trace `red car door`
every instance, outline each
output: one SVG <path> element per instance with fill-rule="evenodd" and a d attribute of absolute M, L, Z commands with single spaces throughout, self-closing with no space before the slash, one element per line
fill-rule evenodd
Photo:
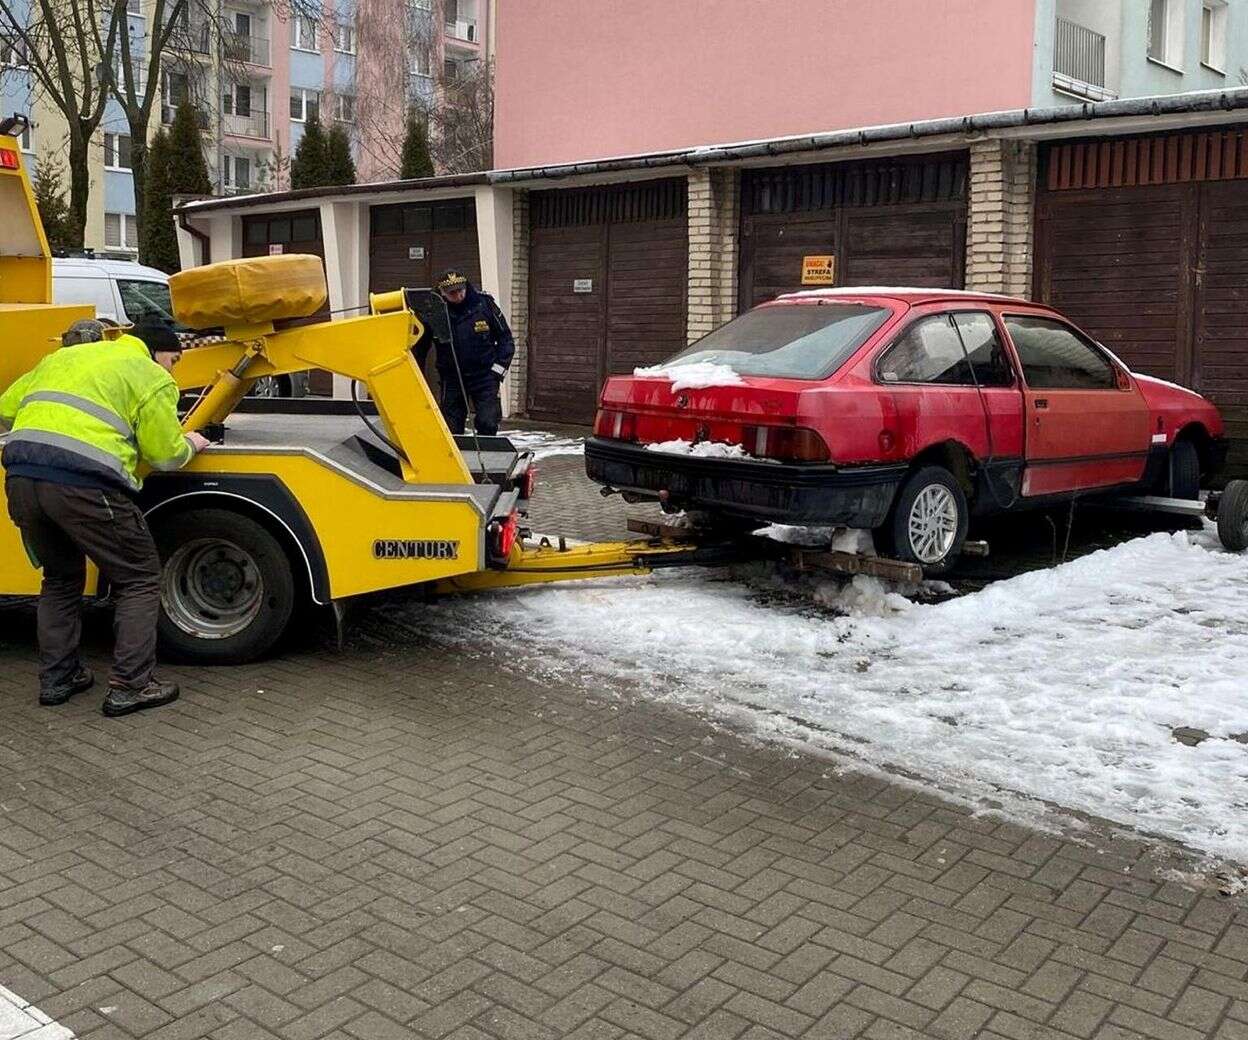
<path fill-rule="evenodd" d="M 1132 483 L 1142 478 L 1151 444 L 1147 407 L 1136 383 L 1087 338 L 1065 322 L 1049 316 L 1005 313 L 1002 317 L 1024 376 L 1025 460 L 1022 489 L 1023 496 L 1038 496 Z"/>

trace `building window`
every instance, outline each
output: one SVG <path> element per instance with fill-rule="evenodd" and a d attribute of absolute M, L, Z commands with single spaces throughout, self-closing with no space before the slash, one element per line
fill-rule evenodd
<path fill-rule="evenodd" d="M 335 27 L 334 48 L 336 52 L 351 55 L 356 54 L 356 40 L 354 24 L 350 22 L 338 22 Z"/>
<path fill-rule="evenodd" d="M 22 131 L 18 138 L 22 152 L 34 153 L 33 138 L 33 129 L 28 123 Z"/>
<path fill-rule="evenodd" d="M 318 51 L 316 23 L 309 15 L 297 15 L 292 22 L 291 40 L 293 49 L 309 51 Z"/>
<path fill-rule="evenodd" d="M 114 249 L 137 250 L 137 224 L 134 214 L 105 213 L 105 247 Z"/>
<path fill-rule="evenodd" d="M 27 48 L 25 40 L 11 36 L 0 36 L 0 67 L 27 68 Z"/>
<path fill-rule="evenodd" d="M 251 189 L 252 161 L 246 157 L 225 154 L 223 158 L 223 185 L 225 189 L 235 191 L 245 191 Z"/>
<path fill-rule="evenodd" d="M 1179 0 L 1150 0 L 1148 24 L 1147 55 L 1151 59 L 1176 69 L 1182 64 L 1183 22 L 1183 3 Z"/>
<path fill-rule="evenodd" d="M 250 117 L 251 113 L 252 92 L 249 84 L 228 84 L 223 95 L 223 113 L 227 115 L 233 115 L 241 117 Z"/>
<path fill-rule="evenodd" d="M 290 96 L 290 116 L 292 121 L 301 123 L 314 118 L 319 119 L 319 95 L 317 91 L 305 88 L 292 88 Z"/>
<path fill-rule="evenodd" d="M 134 15 L 142 15 L 141 4 L 141 0 L 127 0 L 127 13 Z"/>
<path fill-rule="evenodd" d="M 354 96 L 349 94 L 340 94 L 334 95 L 334 117 L 336 121 L 349 123 L 354 121 Z"/>
<path fill-rule="evenodd" d="M 417 42 L 410 48 L 410 70 L 413 75 L 427 78 L 432 76 L 429 47 L 421 42 Z"/>
<path fill-rule="evenodd" d="M 1226 63 L 1226 47 L 1228 12 L 1228 5 L 1220 0 L 1205 0 L 1202 7 L 1201 18 L 1201 63 L 1217 72 L 1225 73 Z"/>
<path fill-rule="evenodd" d="M 109 169 L 128 171 L 132 169 L 131 154 L 131 139 L 129 135 L 110 133 L 104 133 L 104 151 L 105 167 Z"/>

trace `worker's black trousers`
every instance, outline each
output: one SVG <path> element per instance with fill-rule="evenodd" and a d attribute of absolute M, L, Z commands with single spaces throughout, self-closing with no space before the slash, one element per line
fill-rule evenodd
<path fill-rule="evenodd" d="M 96 564 L 110 588 L 115 607 L 115 659 L 109 685 L 141 689 L 151 680 L 155 666 L 156 630 L 160 600 L 159 593 L 160 561 L 148 527 L 136 503 L 122 492 L 66 485 L 14 476 L 5 481 L 10 516 L 21 531 L 25 543 L 44 571 L 37 612 L 41 690 L 64 688 L 78 668 L 82 602 L 88 557 Z"/>
<path fill-rule="evenodd" d="M 477 433 L 490 437 L 497 433 L 502 415 L 498 381 L 491 373 L 484 378 L 468 382 L 466 388 L 475 414 L 474 427 Z M 469 407 L 457 378 L 453 375 L 442 377 L 441 410 L 444 418 L 453 434 L 464 434 Z"/>

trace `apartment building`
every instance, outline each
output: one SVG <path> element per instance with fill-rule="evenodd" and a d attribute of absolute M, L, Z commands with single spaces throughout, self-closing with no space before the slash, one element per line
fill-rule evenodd
<path fill-rule="evenodd" d="M 339 0 L 318 16 L 286 16 L 289 6 L 276 7 L 266 0 L 226 0 L 222 5 L 188 4 L 166 50 L 152 132 L 169 123 L 182 102 L 195 106 L 215 193 L 231 195 L 290 188 L 289 165 L 308 119 L 315 113 L 324 125 L 342 124 L 350 133 L 359 181 L 395 176 L 406 112 L 409 102 L 436 105 L 443 85 L 454 80 L 469 63 L 486 60 L 492 49 L 491 0 Z M 128 123 L 119 105 L 110 100 L 90 154 L 91 197 L 84 245 L 97 251 L 126 256 L 138 251 Z M 0 40 L 0 112 L 27 112 L 35 124 L 22 141 L 32 165 L 40 152 L 63 153 L 64 120 L 42 97 L 19 45 Z M 145 53 L 150 0 L 129 0 L 129 28 L 134 52 Z"/>

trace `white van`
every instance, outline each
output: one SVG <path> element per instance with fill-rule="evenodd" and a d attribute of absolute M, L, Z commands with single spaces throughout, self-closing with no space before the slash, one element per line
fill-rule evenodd
<path fill-rule="evenodd" d="M 53 258 L 53 302 L 59 304 L 89 304 L 95 307 L 96 316 L 122 324 L 134 324 L 148 318 L 157 318 L 172 322 L 168 276 L 160 270 L 130 261 L 80 258 Z"/>
<path fill-rule="evenodd" d="M 160 319 L 181 328 L 173 318 L 168 275 L 159 269 L 124 260 L 67 257 L 53 257 L 53 302 L 59 304 L 85 304 L 94 306 L 96 317 L 124 324 L 136 324 L 146 319 Z M 303 397 L 307 392 L 306 372 L 258 379 L 249 396 L 272 397 Z"/>

